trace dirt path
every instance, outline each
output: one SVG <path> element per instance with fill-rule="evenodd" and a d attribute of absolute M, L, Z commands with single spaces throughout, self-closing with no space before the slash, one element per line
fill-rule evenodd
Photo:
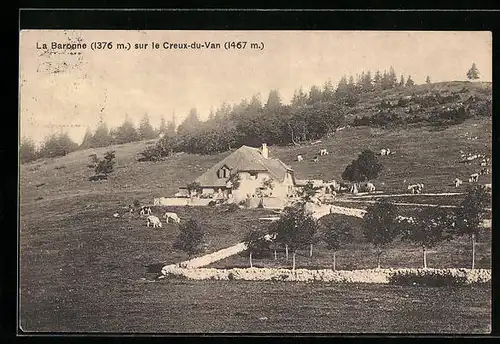
<path fill-rule="evenodd" d="M 393 203 L 394 205 L 401 206 L 410 206 L 427 207 L 431 207 L 450 208 L 455 208 L 453 209 L 459 208 L 459 206 L 451 205 L 442 205 L 423 203 L 414 203 L 401 202 L 397 203 Z M 377 203 L 377 201 L 367 200 L 362 200 L 346 199 L 342 200 L 340 199 L 336 199 L 335 202 L 357 203 L 367 203 L 372 204 Z M 490 208 L 485 208 L 486 211 L 492 211 L 492 209 Z M 350 208 L 353 209 L 355 208 Z"/>
<path fill-rule="evenodd" d="M 402 197 L 423 196 L 451 196 L 464 195 L 467 193 L 423 193 L 419 194 L 375 194 L 369 195 L 353 196 L 349 198 L 356 199 L 368 198 L 381 197 Z"/>

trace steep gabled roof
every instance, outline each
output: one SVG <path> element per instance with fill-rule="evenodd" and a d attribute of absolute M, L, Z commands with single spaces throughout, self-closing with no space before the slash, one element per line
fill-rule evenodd
<path fill-rule="evenodd" d="M 259 149 L 243 145 L 231 154 L 219 162 L 195 180 L 203 186 L 208 186 L 221 187 L 226 185 L 227 179 L 217 177 L 217 171 L 225 165 L 229 167 L 232 173 L 244 171 L 262 171 L 260 172 L 268 171 L 274 179 L 280 182 L 283 182 L 287 172 L 292 169 L 278 159 L 266 158 L 263 157 Z"/>

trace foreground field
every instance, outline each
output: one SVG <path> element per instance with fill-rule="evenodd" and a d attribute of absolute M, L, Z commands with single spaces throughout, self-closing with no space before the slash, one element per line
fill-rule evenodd
<path fill-rule="evenodd" d="M 37 295 L 44 300 L 44 307 L 33 308 L 26 304 L 29 311 L 21 315 L 24 330 L 59 331 L 139 332 L 210 333 L 236 332 L 253 333 L 279 332 L 358 333 L 488 333 L 490 329 L 490 287 L 429 288 L 425 287 L 402 287 L 383 285 L 342 285 L 266 282 L 245 282 L 166 280 L 159 282 L 149 282 L 136 280 L 116 279 L 94 286 L 87 281 L 73 287 L 72 292 L 65 292 L 65 286 L 53 286 Z M 58 295 L 51 299 L 48 295 Z"/>
<path fill-rule="evenodd" d="M 164 280 L 157 282 L 149 282 L 164 264 L 177 262 L 188 258 L 182 253 L 172 250 L 171 244 L 177 233 L 176 225 L 168 225 L 161 230 L 146 229 L 143 218 L 112 218 L 112 214 L 126 204 L 129 194 L 99 195 L 98 204 L 94 195 L 22 206 L 22 213 L 27 215 L 21 217 L 20 320 L 24 331 L 102 332 L 398 332 L 456 333 L 489 332 L 490 316 L 490 289 L 486 287 L 436 288 L 384 286 L 380 285 L 333 285 L 290 283 L 199 281 Z M 211 251 L 233 244 L 251 227 L 259 223 L 255 219 L 265 213 L 261 211 L 240 211 L 236 213 L 220 213 L 210 208 L 186 208 L 177 210 L 183 219 L 188 216 L 197 217 L 208 227 Z M 348 257 L 339 253 L 339 267 L 345 267 L 356 262 L 357 257 Z M 468 253 L 455 255 L 448 251 L 446 261 L 452 263 L 457 256 L 468 260 Z M 478 245 L 478 257 L 487 257 L 489 245 Z M 408 252 L 400 251 L 399 261 L 409 266 Z M 373 267 L 373 257 L 365 255 L 365 264 Z M 429 254 L 429 265 L 435 265 L 435 254 Z M 310 260 L 306 257 L 298 257 L 298 265 Z M 314 258 L 324 255 L 319 248 Z M 419 255 L 415 249 L 415 265 Z M 469 250 L 465 242 L 461 249 Z"/>

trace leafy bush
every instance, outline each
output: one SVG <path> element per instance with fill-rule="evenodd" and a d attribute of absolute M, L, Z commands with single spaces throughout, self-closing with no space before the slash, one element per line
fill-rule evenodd
<path fill-rule="evenodd" d="M 383 169 L 383 165 L 379 161 L 376 155 L 373 151 L 369 150 L 365 150 L 358 155 L 357 159 L 353 160 L 345 169 L 341 176 L 343 180 L 346 180 L 352 182 L 361 182 L 376 179 L 379 175 Z"/>
<path fill-rule="evenodd" d="M 466 119 L 471 117 L 469 113 L 465 109 L 462 105 L 461 107 L 457 108 L 447 108 L 439 112 L 437 112 L 431 115 L 428 120 L 431 124 L 436 125 L 447 125 L 458 124 L 463 123 Z"/>
<path fill-rule="evenodd" d="M 391 111 L 382 111 L 372 116 L 370 121 L 372 125 L 377 126 L 384 127 L 396 125 L 401 124 L 404 122 L 403 120 L 400 116 L 395 113 Z"/>
<path fill-rule="evenodd" d="M 189 220 L 183 223 L 179 227 L 179 234 L 174 242 L 173 247 L 175 249 L 181 250 L 188 254 L 190 259 L 193 255 L 203 251 L 203 247 L 205 235 L 203 228 L 199 225 L 197 221 L 193 219 L 189 219 Z"/>
<path fill-rule="evenodd" d="M 468 106 L 467 109 L 471 116 L 482 116 L 491 117 L 492 115 L 492 102 L 490 101 L 478 101 L 480 102 L 475 102 Z"/>
<path fill-rule="evenodd" d="M 95 171 L 95 176 L 90 177 L 90 180 L 96 180 L 107 179 L 108 174 L 112 173 L 114 170 L 114 166 L 116 162 L 114 161 L 115 157 L 115 151 L 109 151 L 105 153 L 104 158 L 100 159 L 96 154 L 90 154 L 91 163 L 87 166 Z"/>
<path fill-rule="evenodd" d="M 21 163 L 26 163 L 35 160 L 37 157 L 36 147 L 32 139 L 27 138 L 23 138 L 20 143 L 19 150 L 19 158 Z"/>
<path fill-rule="evenodd" d="M 251 229 L 245 236 L 243 241 L 247 246 L 247 251 L 251 253 L 255 257 L 261 258 L 270 256 L 270 242 L 264 239 L 265 234 L 263 231 Z"/>
<path fill-rule="evenodd" d="M 62 134 L 54 134 L 49 136 L 42 145 L 38 153 L 38 156 L 44 158 L 48 158 L 64 156 L 71 152 L 75 151 L 78 147 L 78 145 L 70 139 L 67 133 Z"/>

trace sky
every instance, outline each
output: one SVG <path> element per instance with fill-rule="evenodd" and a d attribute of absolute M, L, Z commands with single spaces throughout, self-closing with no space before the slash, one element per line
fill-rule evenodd
<path fill-rule="evenodd" d="M 67 131 L 72 139 L 80 143 L 87 128 L 95 129 L 100 113 L 110 127 L 120 126 L 126 116 L 137 125 L 142 117 L 147 113 L 153 126 L 157 126 L 162 116 L 168 121 L 175 115 L 178 125 L 192 108 L 196 108 L 201 119 L 206 119 L 211 109 L 217 109 L 224 101 L 232 105 L 259 93 L 264 104 L 271 89 L 278 89 L 284 103 L 289 103 L 295 90 L 301 87 L 306 91 L 313 85 L 321 86 L 330 79 L 335 86 L 342 75 L 355 75 L 364 71 L 388 70 L 392 65 L 399 79 L 401 74 L 410 75 L 417 84 L 424 83 L 428 74 L 433 82 L 466 80 L 466 72 L 475 61 L 482 81 L 492 81 L 492 37 L 490 32 L 468 31 L 271 31 L 112 31 L 22 30 L 20 34 L 20 137 L 27 136 L 39 144 L 48 134 Z M 163 49 L 163 43 L 221 43 L 221 49 Z M 52 43 L 87 43 L 86 50 L 52 49 Z M 246 48 L 239 50 L 224 50 L 224 42 L 247 42 Z M 113 43 L 113 49 L 92 50 L 90 46 L 97 41 Z M 146 49 L 135 49 L 135 43 L 149 44 Z M 118 43 L 130 45 L 130 50 L 116 48 Z M 251 42 L 258 43 L 263 49 L 250 49 Z M 159 43 L 159 49 L 152 49 L 152 42 Z"/>

